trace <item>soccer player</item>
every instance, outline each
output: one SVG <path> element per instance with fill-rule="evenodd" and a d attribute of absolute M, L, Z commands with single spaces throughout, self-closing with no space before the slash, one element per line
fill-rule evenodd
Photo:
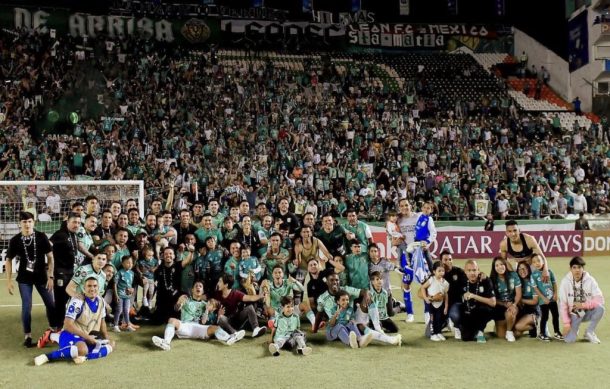
<path fill-rule="evenodd" d="M 164 332 L 164 337 L 153 336 L 152 339 L 153 344 L 165 351 L 171 351 L 171 342 L 176 334 L 179 338 L 190 339 L 196 339 L 207 340 L 213 337 L 228 345 L 232 345 L 243 338 L 245 334 L 244 330 L 239 331 L 230 335 L 218 326 L 209 324 L 211 315 L 217 307 L 215 301 L 204 301 L 204 282 L 197 280 L 193 285 L 191 292 L 191 296 L 184 295 L 179 298 L 176 307 L 181 313 L 181 319 L 170 318 Z"/>
<path fill-rule="evenodd" d="M 512 272 L 513 268 L 508 258 L 509 255 L 518 261 L 523 259 L 528 261 L 531 266 L 531 258 L 534 253 L 540 256 L 545 265 L 541 270 L 544 282 L 547 282 L 549 278 L 549 273 L 546 259 L 537 242 L 532 235 L 521 233 L 517 221 L 513 220 L 510 220 L 505 223 L 506 227 L 506 237 L 501 241 L 499 251 L 502 258 L 507 259 L 509 266 L 509 270 Z"/>
<path fill-rule="evenodd" d="M 70 299 L 66 313 L 62 332 L 50 334 L 50 339 L 59 344 L 59 349 L 47 354 L 41 354 L 34 359 L 35 366 L 39 366 L 53 360 L 71 359 L 77 364 L 82 364 L 88 359 L 95 359 L 105 357 L 115 349 L 115 342 L 109 339 L 106 324 L 104 319 L 106 315 L 105 302 L 98 292 L 98 281 L 96 277 L 88 277 L 85 282 L 85 295 L 83 300 L 74 296 Z M 101 339 L 95 337 L 90 334 L 94 331 L 99 332 Z"/>

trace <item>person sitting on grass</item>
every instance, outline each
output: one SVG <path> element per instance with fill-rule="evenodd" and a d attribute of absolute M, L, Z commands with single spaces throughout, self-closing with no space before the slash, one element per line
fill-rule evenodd
<path fill-rule="evenodd" d="M 327 339 L 332 341 L 338 339 L 344 344 L 352 348 L 364 348 L 373 340 L 373 333 L 362 335 L 357 325 L 354 320 L 355 313 L 351 302 L 350 295 L 346 290 L 339 290 L 334 296 L 334 304 L 327 313 L 330 319 L 328 323 L 326 335 Z"/>
<path fill-rule="evenodd" d="M 176 310 L 181 312 L 181 319 L 170 318 L 164 332 L 164 337 L 153 336 L 152 339 L 153 344 L 165 351 L 171 351 L 171 342 L 175 335 L 184 339 L 196 339 L 207 340 L 214 337 L 227 345 L 231 345 L 242 339 L 245 335 L 245 331 L 241 330 L 230 335 L 217 325 L 210 325 L 211 322 L 210 317 L 217 307 L 217 302 L 213 300 L 207 301 L 204 300 L 204 282 L 199 280 L 194 282 L 191 292 L 191 296 L 184 295 L 179 298 L 176 304 Z"/>
<path fill-rule="evenodd" d="M 106 312 L 104 299 L 98 294 L 98 281 L 96 277 L 92 276 L 85 280 L 84 299 L 72 297 L 68 303 L 62 331 L 50 334 L 50 340 L 59 344 L 59 349 L 47 354 L 41 354 L 34 359 L 34 365 L 39 366 L 51 361 L 65 359 L 71 359 L 77 364 L 82 364 L 88 359 L 95 359 L 108 356 L 116 347 L 115 342 L 109 339 L 105 319 Z M 101 340 L 91 335 L 94 330 L 101 335 Z"/>
<path fill-rule="evenodd" d="M 576 256 L 570 262 L 570 271 L 562 280 L 559 290 L 560 310 L 564 327 L 565 342 L 572 343 L 576 341 L 580 324 L 589 320 L 590 323 L 585 332 L 584 338 L 590 342 L 596 344 L 602 343 L 595 333 L 596 326 L 601 320 L 605 312 L 604 302 L 604 298 L 596 280 L 589 273 L 584 270 L 585 262 L 582 257 Z"/>
<path fill-rule="evenodd" d="M 297 353 L 306 356 L 312 354 L 312 348 L 307 346 L 305 335 L 300 329 L 300 321 L 299 316 L 295 311 L 294 302 L 292 296 L 285 296 L 281 298 L 281 308 L 282 312 L 274 319 L 273 324 L 274 332 L 272 342 L 269 346 L 270 353 L 274 356 L 280 356 L 280 349 L 285 348 L 296 349 Z"/>
<path fill-rule="evenodd" d="M 490 277 L 493 283 L 497 300 L 494 310 L 494 319 L 496 323 L 496 333 L 498 337 L 505 338 L 509 342 L 514 342 L 515 338 L 513 330 L 519 310 L 519 305 L 522 297 L 521 282 L 518 276 L 514 272 L 509 270 L 507 260 L 501 257 L 496 257 L 492 262 Z"/>

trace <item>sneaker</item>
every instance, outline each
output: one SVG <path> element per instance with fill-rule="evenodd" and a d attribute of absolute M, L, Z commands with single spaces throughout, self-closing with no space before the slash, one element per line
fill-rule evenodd
<path fill-rule="evenodd" d="M 406 321 L 407 323 L 411 323 L 415 321 L 415 319 L 414 314 L 407 314 Z"/>
<path fill-rule="evenodd" d="M 546 335 L 541 333 L 541 334 L 538 335 L 537 339 L 538 339 L 545 342 L 548 342 L 552 339 Z"/>
<path fill-rule="evenodd" d="M 349 344 L 351 348 L 358 348 L 358 341 L 356 333 L 352 331 L 350 331 L 349 336 Z"/>
<path fill-rule="evenodd" d="M 48 330 L 45 330 L 42 336 L 38 339 L 37 343 L 37 347 L 40 348 L 44 348 L 50 341 L 50 336 L 52 332 L 52 330 L 50 329 L 46 329 Z"/>
<path fill-rule="evenodd" d="M 170 351 L 171 348 L 169 343 L 167 343 L 164 339 L 157 336 L 153 336 L 152 339 L 153 344 L 158 347 L 165 351 Z"/>
<path fill-rule="evenodd" d="M 228 339 L 225 341 L 223 342 L 227 345 L 230 346 L 237 342 L 238 341 L 235 335 L 236 334 L 231 334 Z"/>
<path fill-rule="evenodd" d="M 35 366 L 40 366 L 49 362 L 49 360 L 46 354 L 42 354 L 34 358 L 34 362 Z"/>
<path fill-rule="evenodd" d="M 448 323 L 447 323 L 450 330 L 450 331 L 454 331 L 455 328 L 454 325 L 453 321 L 450 319 L 448 319 Z"/>
<path fill-rule="evenodd" d="M 80 365 L 84 363 L 87 359 L 87 357 L 85 356 L 78 356 L 74 358 L 73 357 L 73 362 L 78 365 Z"/>
<path fill-rule="evenodd" d="M 476 337 L 477 343 L 486 343 L 486 339 L 483 332 L 481 331 L 479 331 Z"/>
<path fill-rule="evenodd" d="M 442 341 L 446 341 L 446 339 L 443 335 L 439 333 L 438 335 L 437 333 L 438 338 Z"/>
<path fill-rule="evenodd" d="M 505 339 L 509 342 L 515 342 L 516 339 L 515 338 L 513 331 L 507 331 L 505 337 Z"/>
<path fill-rule="evenodd" d="M 113 332 L 118 333 L 122 332 L 121 331 L 120 327 L 115 325 L 114 327 L 113 325 Z"/>
<path fill-rule="evenodd" d="M 424 323 L 427 324 L 430 322 L 430 313 L 426 312 L 424 314 Z"/>
<path fill-rule="evenodd" d="M 245 330 L 241 330 L 233 334 L 236 338 L 237 340 L 235 341 L 239 341 L 242 340 L 245 336 L 246 333 Z"/>
<path fill-rule="evenodd" d="M 554 339 L 559 340 L 564 340 L 564 336 L 559 332 L 558 332 L 554 334 Z"/>
<path fill-rule="evenodd" d="M 369 332 L 369 333 L 362 336 L 361 337 L 358 343 L 360 348 L 364 348 L 364 347 L 368 346 L 373 339 L 373 334 Z"/>
<path fill-rule="evenodd" d="M 252 338 L 253 338 L 264 335 L 266 333 L 267 329 L 266 327 L 256 327 L 252 332 Z"/>
<path fill-rule="evenodd" d="M 312 354 L 312 348 L 307 346 L 297 350 L 297 354 L 298 353 L 304 356 L 307 356 Z"/>
<path fill-rule="evenodd" d="M 125 330 L 125 331 L 130 332 L 134 332 L 136 331 L 136 327 L 135 329 L 132 325 L 128 325 Z"/>
<path fill-rule="evenodd" d="M 437 334 L 433 334 L 432 336 L 431 334 L 430 340 L 436 342 L 441 341 L 441 339 Z"/>
<path fill-rule="evenodd" d="M 280 355 L 279 348 L 275 343 L 270 343 L 268 349 L 272 356 L 276 357 Z"/>
<path fill-rule="evenodd" d="M 29 336 L 25 338 L 23 344 L 26 348 L 30 348 L 34 347 L 34 345 L 31 336 L 30 338 Z"/>
<path fill-rule="evenodd" d="M 590 342 L 590 343 L 599 344 L 601 343 L 601 341 L 594 332 L 586 332 L 584 336 L 584 338 Z"/>
<path fill-rule="evenodd" d="M 459 340 L 461 340 L 461 330 L 459 328 L 455 327 L 454 330 L 454 339 Z"/>

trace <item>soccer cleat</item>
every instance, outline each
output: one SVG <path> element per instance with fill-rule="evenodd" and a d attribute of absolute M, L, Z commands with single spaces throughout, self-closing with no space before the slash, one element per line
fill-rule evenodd
<path fill-rule="evenodd" d="M 594 332 L 586 332 L 584 336 L 584 338 L 590 342 L 590 343 L 599 344 L 601 343 L 601 341 Z"/>
<path fill-rule="evenodd" d="M 153 336 L 152 339 L 153 344 L 158 347 L 165 351 L 170 351 L 171 349 L 170 345 L 162 338 L 161 338 L 157 336 Z"/>
<path fill-rule="evenodd" d="M 486 343 L 486 339 L 483 332 L 481 331 L 479 331 L 476 337 L 477 343 Z"/>
<path fill-rule="evenodd" d="M 252 338 L 253 338 L 264 335 L 266 333 L 267 329 L 266 327 L 256 327 L 252 332 Z"/>
<path fill-rule="evenodd" d="M 542 341 L 547 342 L 548 342 L 552 339 L 546 335 L 541 333 L 542 334 L 539 334 L 537 338 Z"/>
<path fill-rule="evenodd" d="M 559 340 L 564 340 L 564 336 L 559 332 L 557 332 L 556 334 L 555 332 L 554 339 Z"/>
<path fill-rule="evenodd" d="M 74 358 L 73 357 L 73 362 L 78 365 L 80 365 L 84 363 L 87 359 L 87 357 L 85 356 L 78 356 Z"/>
<path fill-rule="evenodd" d="M 516 339 L 515 338 L 513 331 L 507 331 L 505 337 L 505 339 L 509 342 L 515 342 Z"/>
<path fill-rule="evenodd" d="M 455 327 L 454 330 L 454 339 L 459 340 L 461 340 L 461 330 L 459 328 Z"/>
<path fill-rule="evenodd" d="M 392 344 L 397 345 L 399 347 L 403 346 L 402 345 L 402 335 L 400 334 L 398 334 L 394 336 L 394 340 Z"/>
<path fill-rule="evenodd" d="M 23 344 L 26 348 L 30 348 L 34 347 L 34 345 L 31 336 L 30 338 L 29 336 L 25 338 Z"/>
<path fill-rule="evenodd" d="M 49 362 L 49 360 L 46 354 L 42 354 L 34 358 L 34 362 L 35 366 L 40 366 Z"/>
<path fill-rule="evenodd" d="M 373 339 L 373 333 L 370 333 L 369 331 L 369 333 L 362 336 L 361 337 L 358 343 L 360 348 L 363 348 L 368 346 Z"/>
<path fill-rule="evenodd" d="M 270 343 L 268 349 L 272 356 L 276 357 L 280 355 L 279 348 L 275 343 Z"/>
<path fill-rule="evenodd" d="M 48 330 L 45 330 L 42 336 L 38 339 L 37 343 L 37 347 L 40 348 L 44 348 L 50 341 L 50 336 L 52 332 L 52 330 L 50 329 L 46 329 Z"/>
<path fill-rule="evenodd" d="M 298 353 L 304 356 L 307 356 L 312 354 L 312 348 L 307 346 L 297 350 Z"/>
<path fill-rule="evenodd" d="M 351 331 L 349 334 L 349 346 L 352 348 L 358 348 L 358 341 L 357 336 L 355 332 Z"/>
<path fill-rule="evenodd" d="M 414 314 L 407 314 L 406 320 L 404 320 L 408 323 L 411 323 L 415 321 L 415 319 Z"/>

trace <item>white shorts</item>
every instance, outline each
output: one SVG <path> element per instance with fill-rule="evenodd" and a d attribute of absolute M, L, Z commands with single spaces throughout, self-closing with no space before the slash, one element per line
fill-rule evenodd
<path fill-rule="evenodd" d="M 360 306 L 358 305 L 357 309 L 354 316 L 354 320 L 356 324 L 361 324 L 367 326 L 369 322 L 369 318 L 368 314 L 362 311 Z"/>
<path fill-rule="evenodd" d="M 176 330 L 176 334 L 178 338 L 185 339 L 208 339 L 208 331 L 209 325 L 203 325 L 195 323 L 187 323 L 181 322 L 179 329 Z"/>

